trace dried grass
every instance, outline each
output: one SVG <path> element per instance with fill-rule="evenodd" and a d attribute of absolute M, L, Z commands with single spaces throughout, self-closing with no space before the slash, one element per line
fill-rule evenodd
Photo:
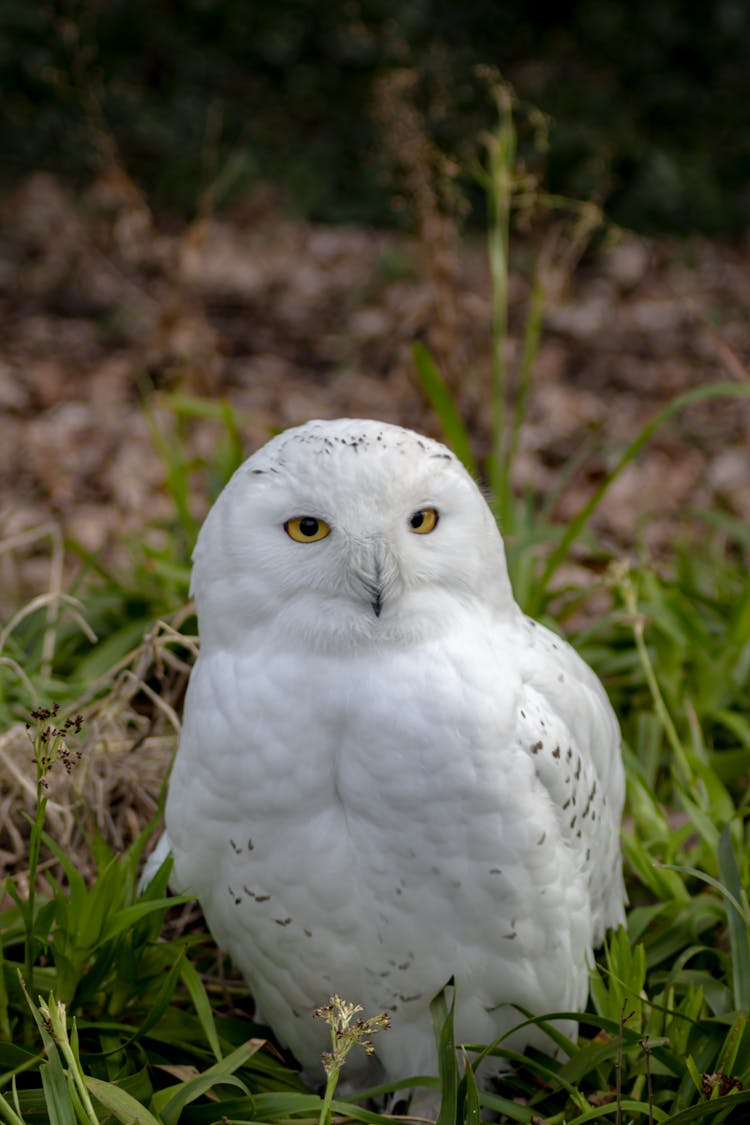
<path fill-rule="evenodd" d="M 468 203 L 459 186 L 460 167 L 430 139 L 427 121 L 418 105 L 420 77 L 413 69 L 403 68 L 383 74 L 375 84 L 373 113 L 382 139 L 384 151 L 393 168 L 397 189 L 393 208 L 409 213 L 415 225 L 420 255 L 420 271 L 429 305 L 424 311 L 425 342 L 451 388 L 456 392 L 466 374 L 468 356 L 461 328 L 462 304 L 460 225 L 468 210 Z"/>
<path fill-rule="evenodd" d="M 123 849 L 157 813 L 180 727 L 178 711 L 190 671 L 190 659 L 197 653 L 197 639 L 179 630 L 193 610 L 187 606 L 168 620 L 158 621 L 145 635 L 142 642 L 86 691 L 85 696 L 59 712 L 59 721 L 75 714 L 83 715 L 83 727 L 75 748 L 82 751 L 80 762 L 69 775 L 58 765 L 49 776 L 47 828 L 58 844 L 85 874 L 91 863 L 87 839 L 95 828 L 113 849 Z M 28 842 L 27 819 L 35 809 L 36 789 L 29 733 L 24 723 L 18 721 L 0 736 L 0 813 L 0 862 L 23 886 Z"/>

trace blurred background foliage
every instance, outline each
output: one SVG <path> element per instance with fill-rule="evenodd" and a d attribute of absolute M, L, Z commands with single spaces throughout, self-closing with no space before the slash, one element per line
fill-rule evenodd
<path fill-rule="evenodd" d="M 551 191 L 601 202 L 615 221 L 642 231 L 733 235 L 750 227 L 750 4 L 743 0 L 534 0 L 265 0 L 4 0 L 0 6 L 0 79 L 3 91 L 0 178 L 8 185 L 30 170 L 52 169 L 81 184 L 90 179 L 107 145 L 115 144 L 119 157 L 155 206 L 188 215 L 202 196 L 221 206 L 261 182 L 281 185 L 288 205 L 309 219 L 390 224 L 399 221 L 378 101 L 387 75 L 406 68 L 418 75 L 418 93 L 433 139 L 443 151 L 465 161 L 464 138 L 473 137 L 494 114 L 476 65 L 496 67 L 524 98 L 553 117 L 547 176 Z"/>

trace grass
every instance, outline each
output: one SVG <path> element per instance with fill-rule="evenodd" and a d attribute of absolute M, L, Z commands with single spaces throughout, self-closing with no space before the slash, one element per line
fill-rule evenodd
<path fill-rule="evenodd" d="M 175 514 L 160 550 L 135 543 L 127 581 L 80 552 L 85 576 L 74 590 L 59 589 L 19 611 L 0 634 L 2 761 L 35 763 L 16 807 L 26 806 L 28 823 L 19 837 L 18 872 L 6 881 L 7 904 L 0 919 L 0 1119 L 15 1125 L 123 1122 L 160 1123 L 328 1121 L 332 1115 L 379 1123 L 362 1098 L 342 1103 L 334 1094 L 346 1053 L 379 1026 L 380 1013 L 366 1013 L 358 1035 L 349 1034 L 356 997 L 332 998 L 348 1018 L 332 1027 L 332 1063 L 324 1096 L 313 1094 L 247 1013 L 244 985 L 231 978 L 187 900 L 166 897 L 167 865 L 140 898 L 136 886 L 144 850 L 158 820 L 158 791 L 177 731 L 180 700 L 197 643 L 188 598 L 187 552 L 197 529 L 190 502 L 197 473 L 208 495 L 215 495 L 241 457 L 238 420 L 226 404 L 165 395 L 175 426 L 164 431 L 149 412 L 154 442 L 162 455 Z M 450 442 L 472 471 L 492 481 L 516 592 L 523 606 L 538 616 L 580 622 L 570 637 L 605 681 L 622 722 L 629 799 L 622 839 L 630 904 L 626 929 L 610 934 L 592 975 L 591 1000 L 576 1044 L 549 1027 L 561 1050 L 558 1058 L 513 1055 L 502 1044 L 456 1045 L 451 984 L 432 1004 L 441 1077 L 401 1084 L 440 1088 L 439 1125 L 477 1121 L 483 1107 L 509 1122 L 579 1125 L 591 1121 L 650 1123 L 742 1122 L 750 1116 L 750 840 L 748 832 L 750 753 L 750 586 L 747 530 L 719 512 L 694 514 L 700 534 L 676 549 L 669 569 L 613 563 L 595 582 L 608 592 L 610 608 L 592 622 L 580 613 L 591 588 L 561 588 L 562 565 L 582 542 L 601 556 L 590 524 L 603 495 L 656 431 L 696 401 L 749 393 L 738 384 L 704 387 L 672 402 L 634 435 L 588 503 L 564 528 L 555 524 L 547 507 L 514 494 L 511 472 L 526 409 L 548 278 L 544 261 L 535 271 L 519 372 L 504 366 L 510 216 L 528 182 L 515 175 L 513 101 L 505 91 L 499 99 L 500 122 L 482 171 L 491 200 L 490 257 L 494 290 L 493 445 L 488 464 L 478 465 L 450 390 L 430 352 L 415 348 L 418 375 Z M 103 757 L 124 771 L 129 790 L 121 820 L 95 800 Z M 211 462 L 196 463 L 187 452 L 184 428 L 194 416 L 214 418 L 218 436 Z M 497 1092 L 481 1092 L 474 1078 L 489 1053 L 516 1063 Z M 140 746 L 136 770 L 117 746 Z M 571 245 L 580 237 L 581 212 L 573 210 Z M 59 573 L 60 544 L 52 540 L 53 571 Z M 518 1021 L 546 1022 L 544 1018 L 518 1010 Z"/>

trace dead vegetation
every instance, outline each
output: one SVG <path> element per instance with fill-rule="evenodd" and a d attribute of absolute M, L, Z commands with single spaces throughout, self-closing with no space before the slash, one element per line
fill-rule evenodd
<path fill-rule="evenodd" d="M 46 779 L 47 829 L 65 853 L 76 856 L 83 874 L 91 860 L 84 841 L 95 830 L 116 850 L 121 850 L 155 817 L 180 725 L 178 714 L 197 644 L 196 638 L 179 630 L 190 612 L 187 608 L 170 621 L 157 621 L 138 646 L 89 687 L 72 708 L 61 711 L 54 721 L 59 725 L 74 712 L 82 718 L 80 734 L 75 739 L 77 762 L 69 772 L 58 761 Z M 3 780 L 0 810 L 0 863 L 22 882 L 28 839 L 28 819 L 34 815 L 37 798 L 30 724 L 20 720 L 0 735 L 0 770 Z"/>

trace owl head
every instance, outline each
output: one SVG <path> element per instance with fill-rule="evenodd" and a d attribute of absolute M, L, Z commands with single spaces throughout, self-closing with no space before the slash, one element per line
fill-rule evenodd
<path fill-rule="evenodd" d="M 247 460 L 235 473 L 207 516 L 195 548 L 192 588 L 196 601 L 203 645 L 252 645 L 254 628 L 273 626 L 276 638 L 323 649 L 330 646 L 404 643 L 434 638 L 463 618 L 467 606 L 504 615 L 514 611 L 502 540 L 480 489 L 448 448 L 411 430 L 372 420 L 341 419 L 333 421 L 314 420 L 278 435 Z"/>

